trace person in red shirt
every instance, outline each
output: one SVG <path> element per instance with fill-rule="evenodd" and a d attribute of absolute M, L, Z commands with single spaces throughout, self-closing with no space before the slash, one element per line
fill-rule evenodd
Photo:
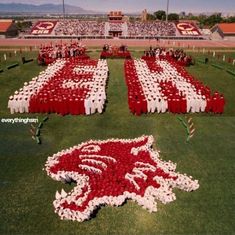
<path fill-rule="evenodd" d="M 141 114 L 141 104 L 139 100 L 136 100 L 135 105 L 135 114 L 138 116 L 142 115 Z"/>
<path fill-rule="evenodd" d="M 205 112 L 209 113 L 211 111 L 212 107 L 212 100 L 211 102 L 212 99 L 209 95 L 206 99 L 206 105 Z"/>
<path fill-rule="evenodd" d="M 219 103 L 220 97 L 218 92 L 215 92 L 213 96 L 212 95 L 211 105 L 211 109 L 213 110 L 210 110 L 216 114 L 217 113 L 219 113 L 219 109 L 218 106 L 219 108 Z"/>
<path fill-rule="evenodd" d="M 168 103 L 168 111 L 171 112 L 172 112 L 172 108 L 173 104 L 172 103 L 172 98 L 173 100 L 172 96 L 168 96 L 168 101 L 167 99 Z"/>
<path fill-rule="evenodd" d="M 175 95 L 172 97 L 172 113 L 176 113 L 177 111 L 177 99 Z"/>
<path fill-rule="evenodd" d="M 142 113 L 147 113 L 147 102 L 145 98 L 142 98 L 140 101 L 141 105 L 141 109 Z"/>
<path fill-rule="evenodd" d="M 225 99 L 223 94 L 220 95 L 219 104 L 219 108 L 218 113 L 222 114 L 223 113 L 224 113 Z"/>
<path fill-rule="evenodd" d="M 187 101 L 185 97 L 186 96 L 182 96 L 180 100 L 180 113 L 186 113 L 187 111 Z"/>

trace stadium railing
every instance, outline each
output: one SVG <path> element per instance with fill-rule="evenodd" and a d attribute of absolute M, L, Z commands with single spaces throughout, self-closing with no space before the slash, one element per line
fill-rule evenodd
<path fill-rule="evenodd" d="M 113 37 L 111 36 L 100 36 L 82 35 L 24 35 L 23 37 L 26 39 L 113 39 Z M 208 40 L 208 38 L 203 36 L 161 36 L 120 36 L 119 39 L 158 39 L 177 40 Z"/>

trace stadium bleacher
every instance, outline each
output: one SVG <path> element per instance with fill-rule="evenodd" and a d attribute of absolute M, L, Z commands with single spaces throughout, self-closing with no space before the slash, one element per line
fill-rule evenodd
<path fill-rule="evenodd" d="M 175 36 L 176 34 L 176 29 L 173 23 L 159 22 L 143 23 L 145 22 L 135 22 L 133 23 L 128 23 L 128 31 L 130 36 Z"/>
<path fill-rule="evenodd" d="M 31 35 L 25 37 L 33 37 L 38 36 L 56 38 L 66 37 L 97 38 L 112 38 L 116 37 L 123 38 L 163 38 L 186 39 L 203 39 L 203 36 L 197 26 L 187 23 L 178 23 L 161 21 L 147 22 L 143 22 L 137 21 L 133 22 L 115 21 L 98 22 L 96 21 L 83 21 L 76 19 L 66 19 L 57 21 L 50 20 L 43 22 L 40 21 L 36 23 L 31 32 Z"/>
<path fill-rule="evenodd" d="M 78 35 L 85 36 L 83 35 L 96 36 L 103 36 L 104 34 L 105 26 L 105 22 L 99 23 L 95 21 L 90 21 L 70 20 L 60 20 L 56 26 L 55 31 L 55 35 L 73 35 L 80 36 Z"/>

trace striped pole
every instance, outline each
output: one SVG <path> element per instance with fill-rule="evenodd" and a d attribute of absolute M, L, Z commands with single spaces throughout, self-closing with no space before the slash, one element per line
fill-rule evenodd
<path fill-rule="evenodd" d="M 189 133 L 188 140 L 192 138 L 193 137 L 195 133 L 195 129 L 194 124 L 191 117 L 186 120 L 188 121 Z"/>

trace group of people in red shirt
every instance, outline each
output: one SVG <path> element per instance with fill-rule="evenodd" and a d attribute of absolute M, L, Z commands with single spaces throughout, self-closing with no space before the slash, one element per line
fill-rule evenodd
<path fill-rule="evenodd" d="M 164 203 L 171 202 L 176 199 L 172 189 L 177 188 L 186 191 L 191 192 L 199 188 L 198 181 L 184 174 L 176 172 L 176 165 L 172 162 L 167 162 L 160 159 L 159 152 L 152 149 L 152 145 L 154 140 L 152 136 L 142 136 L 136 139 L 110 139 L 102 141 L 98 140 L 91 140 L 61 151 L 48 157 L 45 167 L 48 176 L 55 180 L 70 184 L 75 181 L 75 187 L 68 193 L 62 189 L 61 192 L 56 191 L 54 203 L 55 212 L 59 215 L 61 219 L 69 219 L 75 221 L 83 221 L 89 219 L 94 211 L 98 209 L 102 205 L 121 206 L 127 199 L 136 201 L 141 206 L 146 209 L 151 213 L 157 211 L 155 198 Z"/>
<path fill-rule="evenodd" d="M 108 69 L 107 62 L 103 60 L 81 60 L 75 57 L 74 58 L 60 59 L 49 65 L 47 69 L 34 78 L 28 83 L 26 82 L 22 88 L 9 98 L 8 107 L 12 114 L 20 112 L 21 113 L 27 112 L 34 113 L 57 113 L 63 115 L 69 114 L 76 115 L 82 114 L 89 115 L 97 112 L 102 113 L 104 108 L 106 98 L 105 89 L 108 76 Z"/>
<path fill-rule="evenodd" d="M 119 46 L 120 47 L 114 46 L 110 46 L 112 45 L 105 44 L 103 47 L 103 49 L 100 56 L 101 59 L 112 58 L 124 58 L 129 59 L 131 58 L 131 54 L 128 50 L 127 46 L 123 45 Z"/>
<path fill-rule="evenodd" d="M 52 44 L 48 45 L 41 45 L 38 56 L 38 63 L 41 65 L 47 65 L 53 62 L 57 59 L 59 58 L 63 58 L 78 57 L 82 59 L 89 59 L 89 56 L 86 55 L 86 49 L 82 44 L 78 42 L 64 43 L 60 42 L 62 43 L 53 45 Z"/>
<path fill-rule="evenodd" d="M 177 61 L 178 64 L 182 66 L 189 66 L 193 64 L 194 63 L 192 57 L 186 54 L 183 49 L 178 49 L 174 50 L 173 48 L 169 49 L 158 47 L 152 48 L 154 47 L 150 46 L 149 50 L 144 51 L 144 56 L 142 57 L 147 59 L 149 58 L 162 57 L 166 57 L 175 61 Z"/>
<path fill-rule="evenodd" d="M 75 43 L 68 45 L 55 46 L 58 50 L 53 50 L 53 55 L 57 55 L 62 48 L 68 49 L 67 52 L 63 51 L 65 58 L 59 59 L 52 63 L 46 70 L 23 87 L 20 91 L 16 91 L 15 95 L 10 97 L 8 105 L 12 113 L 19 112 L 55 112 L 64 115 L 69 113 L 74 115 L 81 114 L 89 115 L 97 112 L 102 113 L 106 97 L 105 90 L 106 80 L 108 76 L 108 70 L 107 61 L 103 60 L 93 60 L 81 59 L 76 53 L 76 49 L 79 43 Z M 128 102 L 130 110 L 133 114 L 140 115 L 143 113 L 163 113 L 167 112 L 178 113 L 187 113 L 212 112 L 218 114 L 224 113 L 225 97 L 217 92 L 212 93 L 209 87 L 204 85 L 192 76 L 175 60 L 169 54 L 161 52 L 159 55 L 151 56 L 143 56 L 142 59 L 126 60 L 124 65 L 126 82 L 128 87 Z M 53 49 L 53 45 L 49 47 L 42 47 L 40 53 L 45 50 L 47 52 Z M 126 47 L 121 49 L 125 51 Z"/>
<path fill-rule="evenodd" d="M 174 113 L 185 113 L 212 112 L 217 114 L 221 114 L 224 112 L 225 100 L 224 96 L 215 91 L 212 95 L 210 88 L 204 85 L 189 74 L 188 74 L 186 70 L 175 61 L 165 56 L 160 58 L 146 57 L 142 57 L 145 59 L 137 60 L 126 60 L 125 65 L 125 75 L 128 88 L 128 101 L 131 112 L 137 115 L 144 113 L 154 112 L 163 113 L 168 111 Z"/>

